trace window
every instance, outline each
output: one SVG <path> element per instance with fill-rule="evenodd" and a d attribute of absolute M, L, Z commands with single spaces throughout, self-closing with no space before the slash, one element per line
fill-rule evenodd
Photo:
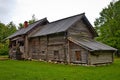
<path fill-rule="evenodd" d="M 14 41 L 12 42 L 13 46 L 16 46 L 16 41 Z"/>
<path fill-rule="evenodd" d="M 59 53 L 59 51 L 54 51 L 54 56 L 57 56 Z"/>
<path fill-rule="evenodd" d="M 54 51 L 54 59 L 59 59 L 59 51 L 55 50 L 57 51 Z"/>
<path fill-rule="evenodd" d="M 75 51 L 76 59 L 78 61 L 82 60 L 81 59 L 81 52 L 79 51 Z"/>
<path fill-rule="evenodd" d="M 45 51 L 42 51 L 42 54 L 45 54 Z"/>
<path fill-rule="evenodd" d="M 24 46 L 24 41 L 19 41 L 18 44 L 19 42 L 20 46 Z"/>

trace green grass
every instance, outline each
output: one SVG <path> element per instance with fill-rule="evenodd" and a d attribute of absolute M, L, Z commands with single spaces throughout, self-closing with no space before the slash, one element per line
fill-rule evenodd
<path fill-rule="evenodd" d="M 58 64 L 54 64 L 45 62 L 31 61 L 22 61 L 12 60 L 8 60 L 0 61 L 0 80 L 120 80 L 120 59 L 117 59 L 113 64 L 105 66 L 93 67 L 95 66 L 77 66 Z"/>

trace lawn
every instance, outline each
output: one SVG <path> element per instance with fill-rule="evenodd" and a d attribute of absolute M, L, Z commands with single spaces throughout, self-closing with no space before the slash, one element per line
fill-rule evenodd
<path fill-rule="evenodd" d="M 59 64 L 54 64 L 45 62 L 31 61 L 25 61 L 9 60 L 0 60 L 0 80 L 120 80 L 120 59 L 116 59 L 114 63 L 110 65 L 104 66 L 100 66 L 96 67 L 92 66 L 78 66 Z"/>

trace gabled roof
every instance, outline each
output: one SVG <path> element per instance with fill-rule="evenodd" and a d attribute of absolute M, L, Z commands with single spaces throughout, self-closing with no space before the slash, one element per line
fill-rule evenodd
<path fill-rule="evenodd" d="M 34 37 L 47 35 L 55 33 L 64 32 L 65 31 L 70 27 L 76 23 L 74 22 L 76 22 L 81 19 L 84 18 L 85 14 L 86 13 L 82 13 L 82 14 L 77 15 L 66 18 L 56 21 L 55 21 L 43 26 L 43 28 L 30 37 Z M 91 27 L 93 31 L 93 34 L 95 32 L 94 29 Z M 95 34 L 96 34 L 97 33 L 95 33 Z"/>
<path fill-rule="evenodd" d="M 118 50 L 114 48 L 104 44 L 96 41 L 92 39 L 86 38 L 75 39 L 70 37 L 67 39 L 74 43 L 90 51 L 116 51 Z"/>
<path fill-rule="evenodd" d="M 49 21 L 45 18 L 42 19 L 37 21 L 30 25 L 26 28 L 23 28 L 19 30 L 7 38 L 12 38 L 20 35 L 27 34 L 27 32 L 28 32 L 32 29 L 38 25 L 40 25 L 44 22 L 46 21 L 47 22 Z"/>

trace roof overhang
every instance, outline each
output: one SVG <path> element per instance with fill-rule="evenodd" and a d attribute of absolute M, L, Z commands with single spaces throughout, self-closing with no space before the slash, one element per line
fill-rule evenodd
<path fill-rule="evenodd" d="M 80 46 L 85 49 L 91 52 L 100 51 L 111 51 L 116 52 L 118 50 L 116 49 L 102 43 L 97 42 L 93 40 L 88 40 L 90 39 L 84 40 L 82 37 L 81 40 L 79 40 L 69 37 L 68 40 L 74 43 L 79 46 Z"/>

